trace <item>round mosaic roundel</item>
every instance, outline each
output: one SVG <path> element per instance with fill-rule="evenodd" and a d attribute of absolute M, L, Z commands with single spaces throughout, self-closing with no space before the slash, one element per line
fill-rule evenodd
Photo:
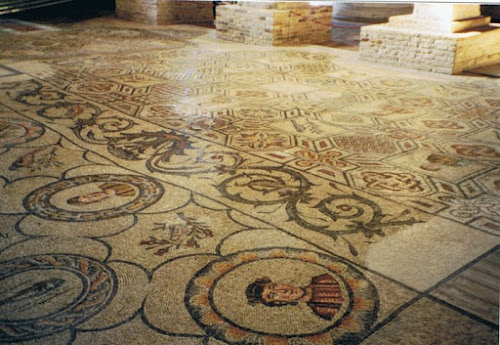
<path fill-rule="evenodd" d="M 141 176 L 133 175 L 112 175 L 102 174 L 76 177 L 56 182 L 45 186 L 33 192 L 25 198 L 24 205 L 27 210 L 39 217 L 51 220 L 79 222 L 101 220 L 113 218 L 134 213 L 142 210 L 157 202 L 162 196 L 164 192 L 163 186 L 156 180 Z"/>
<path fill-rule="evenodd" d="M 115 273 L 102 263 L 86 257 L 68 254 L 44 254 L 14 259 L 0 264 L 0 332 L 0 343 L 7 343 L 24 341 L 45 336 L 62 331 L 83 322 L 101 311 L 112 299 L 116 285 Z"/>
<path fill-rule="evenodd" d="M 26 120 L 10 119 L 4 118 L 0 118 L 0 147 L 5 147 L 22 144 L 36 139 L 41 136 L 44 132 L 44 128 L 39 124 L 35 122 Z"/>
<path fill-rule="evenodd" d="M 198 272 L 187 286 L 185 303 L 193 318 L 209 335 L 231 344 L 277 344 L 290 345 L 298 343 L 308 345 L 347 341 L 356 345 L 364 332 L 371 327 L 377 316 L 379 305 L 377 292 L 373 284 L 363 274 L 347 263 L 337 258 L 313 252 L 288 248 L 273 248 L 241 252 L 224 257 L 211 263 Z"/>

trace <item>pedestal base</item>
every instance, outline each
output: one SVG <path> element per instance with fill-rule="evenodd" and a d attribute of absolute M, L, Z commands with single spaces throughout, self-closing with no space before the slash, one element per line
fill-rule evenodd
<path fill-rule="evenodd" d="M 319 43 L 329 41 L 331 32 L 332 6 L 311 6 L 306 3 L 277 3 L 273 4 L 257 3 L 239 3 L 241 4 L 223 6 L 218 10 L 216 22 L 217 37 L 223 39 L 247 44 L 264 45 L 287 45 L 309 43 Z"/>
<path fill-rule="evenodd" d="M 412 13 L 413 5 L 409 4 L 385 3 L 386 4 L 368 3 L 334 3 L 333 8 L 333 17 L 335 20 L 361 23 L 372 23 L 370 24 L 387 22 L 390 16 Z"/>
<path fill-rule="evenodd" d="M 365 60 L 409 68 L 448 74 L 457 74 L 467 69 L 483 66 L 500 62 L 500 27 L 491 25 L 458 33 L 441 33 L 423 32 L 418 30 L 392 26 L 388 24 L 378 24 L 361 28 L 360 57 Z"/>
<path fill-rule="evenodd" d="M 383 4 L 369 3 L 334 3 L 333 8 L 333 15 L 331 40 L 335 42 L 358 42 L 360 38 L 360 31 L 362 26 L 387 22 L 391 16 L 406 14 L 412 13 L 413 5 L 409 4 L 401 4 L 387 3 Z"/>
<path fill-rule="evenodd" d="M 394 16 L 389 19 L 389 24 L 392 26 L 404 27 L 408 29 L 431 32 L 454 33 L 466 30 L 489 25 L 491 20 L 491 17 L 482 16 L 450 21 L 430 20 L 426 18 L 420 18 L 413 15 Z"/>

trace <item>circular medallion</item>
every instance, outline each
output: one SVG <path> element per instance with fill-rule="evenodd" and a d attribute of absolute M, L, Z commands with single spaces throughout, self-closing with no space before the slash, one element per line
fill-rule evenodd
<path fill-rule="evenodd" d="M 45 254 L 14 259 L 0 264 L 0 343 L 6 343 L 24 341 L 49 335 L 58 332 L 85 321 L 99 312 L 107 305 L 113 296 L 116 284 L 115 274 L 105 265 L 93 259 L 81 256 L 68 254 Z"/>
<path fill-rule="evenodd" d="M 33 140 L 39 137 L 44 134 L 44 128 L 38 123 L 26 120 L 0 118 L 0 147 L 4 146 L 5 147 L 22 144 Z"/>
<path fill-rule="evenodd" d="M 70 221 L 91 221 L 108 219 L 135 213 L 150 206 L 159 200 L 164 192 L 163 186 L 155 180 L 146 177 L 133 175 L 106 175 L 102 174 L 77 177 L 53 183 L 43 187 L 33 192 L 25 198 L 24 205 L 26 209 L 39 217 L 51 220 Z"/>
<path fill-rule="evenodd" d="M 274 248 L 241 252 L 224 257 L 211 263 L 198 272 L 187 286 L 185 303 L 193 318 L 208 334 L 218 339 L 231 344 L 278 344 L 282 345 L 335 343 L 348 340 L 350 344 L 357 344 L 361 336 L 376 320 L 379 305 L 377 292 L 373 284 L 360 272 L 340 259 L 322 254 L 297 249 L 283 248 Z"/>

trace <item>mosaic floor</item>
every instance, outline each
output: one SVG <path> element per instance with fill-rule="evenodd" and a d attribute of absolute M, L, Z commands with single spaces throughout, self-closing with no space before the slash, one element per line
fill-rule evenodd
<path fill-rule="evenodd" d="M 148 345 L 152 344 L 361 345 L 497 344 L 500 252 L 500 80 L 479 75 L 448 76 L 418 73 L 360 62 L 355 51 L 316 46 L 268 48 L 217 41 L 213 29 L 185 26 L 146 29 L 109 19 L 51 31 L 40 30 L 0 35 L 0 216 L 0 343 L 24 345 Z"/>

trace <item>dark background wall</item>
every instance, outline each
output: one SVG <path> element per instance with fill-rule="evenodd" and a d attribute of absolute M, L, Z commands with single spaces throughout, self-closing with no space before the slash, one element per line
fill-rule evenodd
<path fill-rule="evenodd" d="M 11 13 L 2 14 L 0 18 L 14 18 L 28 20 L 35 20 L 39 21 L 48 20 L 56 18 L 60 21 L 79 19 L 91 18 L 106 13 L 114 12 L 115 4 L 115 0 L 73 0 L 66 2 L 57 4 L 55 0 L 53 5 L 48 0 L 46 6 L 30 9 L 30 0 L 21 0 L 20 3 L 25 3 L 21 7 L 22 11 L 18 11 Z"/>
<path fill-rule="evenodd" d="M 482 5 L 481 8 L 481 13 L 482 15 L 491 16 L 492 20 L 492 22 L 500 22 L 500 5 Z"/>

